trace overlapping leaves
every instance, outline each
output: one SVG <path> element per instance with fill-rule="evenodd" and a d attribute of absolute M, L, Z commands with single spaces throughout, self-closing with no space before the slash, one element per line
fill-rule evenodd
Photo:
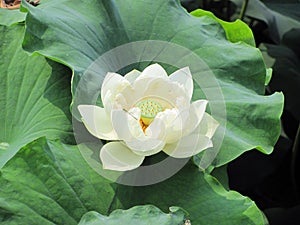
<path fill-rule="evenodd" d="M 136 206 L 131 208 L 127 210 L 116 210 L 107 217 L 95 212 L 89 212 L 84 215 L 80 221 L 79 225 L 106 225 L 127 224 L 132 224 L 147 225 L 151 224 L 170 225 L 182 225 L 184 218 L 184 212 L 178 208 L 168 214 L 164 214 L 161 210 L 151 205 L 146 205 L 144 206 Z"/>
<path fill-rule="evenodd" d="M 72 127 L 70 119 L 69 106 L 71 101 L 69 87 L 70 71 L 63 66 L 53 62 L 48 62 L 43 56 L 30 56 L 21 48 L 21 44 L 24 34 L 24 25 L 15 25 L 10 27 L 0 26 L 0 40 L 1 38 L 0 53 L 1 57 L 0 72 L 1 83 L 0 84 L 0 121 L 1 125 L 0 130 L 0 168 L 23 146 L 37 138 L 43 136 L 53 138 L 70 139 Z"/>
<path fill-rule="evenodd" d="M 32 52 L 36 51 L 48 57 L 71 67 L 74 71 L 72 91 L 74 95 L 78 84 L 84 72 L 95 60 L 108 51 L 123 44 L 139 41 L 150 40 L 159 40 L 177 44 L 191 50 L 207 64 L 216 77 L 224 98 L 210 99 L 210 106 L 219 104 L 225 100 L 227 116 L 221 115 L 214 115 L 221 124 L 220 129 L 226 133 L 219 153 L 214 162 L 216 166 L 222 165 L 232 160 L 245 151 L 256 148 L 265 153 L 270 153 L 278 138 L 280 125 L 279 120 L 283 105 L 283 96 L 277 93 L 271 96 L 263 96 L 266 76 L 266 70 L 259 50 L 242 42 L 232 43 L 226 39 L 225 32 L 218 22 L 211 18 L 205 16 L 196 18 L 188 14 L 176 0 L 158 0 L 154 2 L 150 0 L 137 1 L 123 0 L 108 1 L 104 0 L 74 1 L 45 1 L 38 7 L 26 6 L 29 11 L 27 19 L 27 27 L 24 46 L 27 50 Z M 83 95 L 88 99 L 93 97 L 101 85 L 96 83 L 94 78 L 87 81 L 87 87 Z M 202 162 L 202 167 L 207 167 L 215 155 L 205 154 Z M 193 99 L 204 98 L 203 92 L 196 87 Z M 98 74 L 97 82 L 103 80 L 104 74 Z M 113 68 L 117 60 L 112 60 L 108 62 Z M 210 152 L 218 152 L 218 148 Z"/>
<path fill-rule="evenodd" d="M 236 192 L 226 191 L 216 179 L 199 171 L 195 165 L 189 164 L 179 173 L 170 179 L 159 184 L 143 187 L 118 186 L 106 180 L 90 168 L 81 155 L 77 146 L 64 145 L 58 141 L 49 141 L 43 137 L 23 147 L 14 158 L 9 161 L 1 171 L 0 182 L 0 222 L 10 225 L 15 224 L 61 224 L 66 225 L 78 223 L 83 215 L 90 211 L 96 211 L 104 216 L 89 213 L 83 217 L 82 221 L 102 219 L 116 222 L 108 224 L 118 224 L 121 218 L 120 211 L 115 212 L 109 217 L 104 217 L 116 209 L 126 209 L 135 205 L 153 204 L 165 212 L 169 211 L 169 206 L 178 206 L 184 209 L 186 216 L 195 224 L 223 225 L 242 224 L 253 224 L 260 225 L 265 223 L 265 218 L 252 201 Z M 177 221 L 183 219 L 182 214 L 177 214 L 167 224 L 177 225 Z M 148 216 L 154 212 L 160 216 L 160 211 L 151 207 Z M 138 212 L 134 209 L 128 212 L 127 219 L 132 219 L 131 215 Z M 148 208 L 144 208 L 139 215 L 145 217 Z M 153 222 L 151 218 L 147 219 Z"/>
<path fill-rule="evenodd" d="M 1 56 L 4 60 L 1 66 L 1 88 L 0 101 L 3 106 L 0 111 L 0 121 L 3 125 L 0 129 L 0 165 L 7 163 L 1 170 L 0 183 L 0 221 L 6 224 L 76 224 L 90 216 L 92 210 L 107 216 L 114 209 L 122 208 L 126 209 L 135 205 L 154 204 L 166 213 L 172 205 L 181 207 L 186 210 L 193 224 L 266 224 L 265 218 L 252 201 L 235 192 L 225 190 L 215 178 L 198 170 L 196 166 L 189 164 L 172 178 L 161 183 L 147 187 L 135 187 L 117 186 L 99 176 L 87 165 L 76 146 L 65 145 L 58 141 L 50 141 L 44 138 L 32 141 L 41 136 L 64 139 L 70 136 L 69 106 L 70 102 L 69 71 L 62 66 L 35 55 L 29 56 L 21 49 L 24 29 L 24 25 L 14 25 L 10 27 L 1 27 Z M 135 1 L 127 0 L 68 0 L 64 1 L 52 0 L 45 0 L 36 8 L 23 2 L 29 12 L 26 21 L 27 26 L 24 47 L 31 52 L 35 51 L 58 62 L 68 65 L 74 72 L 72 87 L 73 95 L 84 72 L 96 59 L 109 50 L 120 45 L 135 41 L 148 40 L 160 40 L 177 44 L 191 50 L 207 64 L 216 77 L 223 93 L 226 106 L 227 122 L 217 117 L 222 122 L 221 127 L 225 132 L 225 138 L 214 165 L 222 165 L 248 150 L 255 147 L 264 152 L 270 153 L 279 133 L 279 118 L 282 108 L 282 95 L 263 96 L 266 72 L 261 56 L 258 50 L 241 42 L 232 43 L 226 39 L 226 34 L 218 22 L 208 17 L 196 18 L 190 15 L 174 0 L 158 0 L 154 2 L 150 0 Z M 192 99 L 204 98 L 203 92 L 197 85 Z M 92 88 L 100 87 L 91 80 L 87 82 Z M 224 99 L 211 99 L 211 105 L 215 104 Z M 13 23 L 6 23 L 8 26 L 23 19 L 18 17 Z M 136 69 L 142 69 L 147 64 L 139 64 Z M 119 220 L 118 211 L 112 214 Z M 102 217 L 93 213 L 94 219 Z M 91 94 L 87 88 L 86 97 Z M 17 151 L 24 146 L 21 151 L 14 156 Z M 104 217 L 109 221 L 113 217 Z M 153 211 L 161 213 L 157 208 Z"/>

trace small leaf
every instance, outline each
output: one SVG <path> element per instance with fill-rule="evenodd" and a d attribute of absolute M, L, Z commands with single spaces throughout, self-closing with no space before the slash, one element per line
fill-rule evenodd
<path fill-rule="evenodd" d="M 89 212 L 84 215 L 79 224 L 80 225 L 107 225 L 126 224 L 130 224 L 147 225 L 151 224 L 168 225 L 182 225 L 184 220 L 184 212 L 179 209 L 168 214 L 163 213 L 161 210 L 154 206 L 150 205 L 145 205 L 143 206 L 136 206 L 127 210 L 116 210 L 111 213 L 108 217 L 100 214 L 96 212 Z"/>
<path fill-rule="evenodd" d="M 230 22 L 224 21 L 218 18 L 211 12 L 200 9 L 198 9 L 192 12 L 191 11 L 191 15 L 198 17 L 207 16 L 217 21 L 223 28 L 226 33 L 226 36 L 228 40 L 234 43 L 237 42 L 241 41 L 246 43 L 254 47 L 256 46 L 255 44 L 255 40 L 251 29 L 249 28 L 247 24 L 242 21 L 238 19 L 234 22 Z"/>
<path fill-rule="evenodd" d="M 266 78 L 265 85 L 268 85 L 271 80 L 272 76 L 273 69 L 272 68 L 268 68 L 266 71 Z"/>
<path fill-rule="evenodd" d="M 276 43 L 280 43 L 280 41 L 285 33 L 289 31 L 294 28 L 300 28 L 299 16 L 296 15 L 299 13 L 299 2 L 295 2 L 293 3 L 285 1 L 286 2 L 280 1 L 281 2 L 271 1 L 267 1 L 253 0 L 248 2 L 246 13 L 246 15 L 254 20 L 263 21 L 268 27 L 269 38 Z M 244 0 L 230 0 L 238 6 L 238 10 L 242 7 Z"/>

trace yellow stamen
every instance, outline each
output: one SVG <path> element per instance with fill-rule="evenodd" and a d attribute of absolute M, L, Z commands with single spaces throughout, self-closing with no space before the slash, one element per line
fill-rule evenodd
<path fill-rule="evenodd" d="M 144 124 L 144 122 L 142 120 L 141 118 L 140 121 L 139 121 L 142 129 L 145 134 L 145 131 L 148 126 L 149 125 Z"/>

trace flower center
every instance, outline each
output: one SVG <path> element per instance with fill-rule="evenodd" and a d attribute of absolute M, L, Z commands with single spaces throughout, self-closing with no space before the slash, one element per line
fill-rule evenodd
<path fill-rule="evenodd" d="M 148 126 L 153 120 L 158 113 L 163 111 L 163 108 L 160 103 L 152 99 L 148 99 L 138 102 L 137 107 L 139 107 L 141 111 L 141 122 L 146 126 Z"/>

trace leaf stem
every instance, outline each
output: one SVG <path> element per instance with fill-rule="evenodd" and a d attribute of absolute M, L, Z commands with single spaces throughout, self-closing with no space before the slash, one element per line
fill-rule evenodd
<path fill-rule="evenodd" d="M 249 0 L 244 0 L 241 10 L 239 18 L 241 19 L 239 20 L 243 20 L 246 12 Z"/>
<path fill-rule="evenodd" d="M 297 132 L 295 138 L 292 150 L 292 159 L 291 166 L 292 172 L 292 177 L 295 187 L 297 191 L 297 200 L 299 200 L 299 194 L 298 194 L 300 190 L 299 189 L 299 183 L 297 181 L 297 177 L 296 170 L 297 162 L 299 162 L 298 157 L 299 157 L 300 145 L 300 123 L 299 123 Z"/>

